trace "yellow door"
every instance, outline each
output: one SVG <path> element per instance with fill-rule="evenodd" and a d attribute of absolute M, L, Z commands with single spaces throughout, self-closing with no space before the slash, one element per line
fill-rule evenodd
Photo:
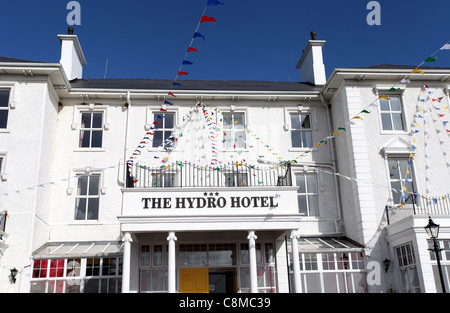
<path fill-rule="evenodd" d="M 180 284 L 180 293 L 209 293 L 209 281 L 208 268 L 183 268 L 179 270 Z"/>

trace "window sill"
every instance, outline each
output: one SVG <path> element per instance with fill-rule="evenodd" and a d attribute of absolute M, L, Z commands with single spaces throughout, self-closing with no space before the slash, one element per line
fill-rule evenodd
<path fill-rule="evenodd" d="M 311 151 L 313 152 L 317 150 L 318 149 L 314 149 L 314 147 L 309 147 L 311 148 L 289 148 L 288 151 L 291 152 L 302 152 Z"/>
<path fill-rule="evenodd" d="M 383 135 L 410 135 L 410 132 L 406 131 L 389 131 L 384 130 L 380 131 L 380 134 Z"/>
<path fill-rule="evenodd" d="M 77 152 L 105 152 L 107 151 L 103 148 L 76 148 L 72 151 Z"/>
<path fill-rule="evenodd" d="M 6 129 L 0 129 L 0 133 L 10 133 L 10 131 L 7 127 Z"/>

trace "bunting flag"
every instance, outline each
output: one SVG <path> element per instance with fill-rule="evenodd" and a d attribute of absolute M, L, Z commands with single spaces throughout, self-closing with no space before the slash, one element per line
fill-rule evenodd
<path fill-rule="evenodd" d="M 206 16 L 205 14 L 208 7 L 212 6 L 223 5 L 224 3 L 214 0 L 208 0 L 204 7 L 203 12 L 192 37 L 192 38 L 176 76 L 172 83 L 172 87 L 182 86 L 183 84 L 177 81 L 180 76 L 186 76 L 190 74 L 182 70 L 183 66 L 187 65 L 191 65 L 194 63 L 186 59 L 189 52 L 199 52 L 197 48 L 192 47 L 193 43 L 196 38 L 202 38 L 205 42 L 205 36 L 198 32 L 200 25 L 205 22 L 212 22 L 216 23 L 216 19 L 214 17 Z M 131 176 L 134 182 L 135 178 L 131 174 L 131 170 L 134 162 L 141 154 L 141 149 L 151 141 L 151 136 L 154 136 L 154 132 L 147 132 L 145 135 L 143 140 L 139 143 L 138 147 L 130 157 L 127 163 L 129 168 L 130 178 Z M 176 143 L 177 139 L 182 136 L 182 132 L 175 132 L 162 144 L 164 149 L 171 150 L 174 143 Z M 164 101 L 160 108 L 160 112 L 167 112 L 165 105 L 174 105 L 173 101 L 169 101 L 165 98 Z M 172 89 L 168 91 L 167 95 L 175 99 L 176 99 L 175 90 Z M 186 117 L 181 125 L 185 125 L 185 124 L 190 118 Z M 163 159 L 164 163 L 168 160 Z M 192 113 L 192 110 L 189 112 Z"/>
<path fill-rule="evenodd" d="M 206 16 L 202 16 L 201 21 L 200 19 L 200 23 L 208 22 L 212 22 L 216 23 L 216 19 L 213 17 Z"/>
<path fill-rule="evenodd" d="M 450 43 L 445 44 L 442 48 L 441 46 L 440 50 L 450 50 Z"/>

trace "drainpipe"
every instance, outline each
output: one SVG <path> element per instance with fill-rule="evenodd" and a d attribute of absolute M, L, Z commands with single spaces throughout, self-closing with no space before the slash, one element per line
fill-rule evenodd
<path fill-rule="evenodd" d="M 125 187 L 126 187 L 126 179 L 127 163 L 128 139 L 129 119 L 129 114 L 131 107 L 131 92 L 127 90 L 127 101 L 126 106 L 127 110 L 126 119 L 125 138 L 124 143 L 124 159 L 123 157 L 124 163 L 124 169 L 122 173 L 121 174 L 123 175 L 121 179 L 119 178 L 121 184 Z"/>
<path fill-rule="evenodd" d="M 336 232 L 336 233 L 340 233 L 338 222 L 342 220 L 342 212 L 341 197 L 340 197 L 338 185 L 339 183 L 337 178 L 336 175 L 332 175 L 334 176 L 335 186 L 335 190 L 337 198 L 338 212 L 338 216 L 336 220 L 334 221 Z M 321 102 L 324 106 L 326 110 L 327 120 L 328 134 L 331 134 L 331 123 L 330 114 L 328 106 L 325 102 L 322 91 L 321 91 L 319 95 L 320 95 Z M 333 170 L 335 173 L 336 167 L 336 162 L 334 150 L 332 145 L 330 143 L 330 148 L 332 159 L 332 164 Z"/>

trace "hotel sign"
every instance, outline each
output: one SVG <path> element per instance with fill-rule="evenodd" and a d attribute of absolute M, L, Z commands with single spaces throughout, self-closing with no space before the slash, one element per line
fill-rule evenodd
<path fill-rule="evenodd" d="M 208 208 L 206 209 L 226 208 L 224 207 L 233 208 L 274 208 L 278 207 L 278 199 L 277 195 L 273 196 L 221 196 L 219 192 L 204 192 L 202 197 L 178 197 L 180 196 L 172 197 L 142 197 L 142 203 L 143 209 L 203 209 Z"/>
<path fill-rule="evenodd" d="M 239 188 L 219 188 L 207 191 L 196 188 L 127 188 L 122 190 L 123 194 L 123 205 L 122 216 L 129 216 L 177 215 L 210 215 L 269 214 L 298 214 L 298 203 L 296 191 L 297 187 L 283 186 L 284 187 L 270 188 L 245 187 Z"/>

